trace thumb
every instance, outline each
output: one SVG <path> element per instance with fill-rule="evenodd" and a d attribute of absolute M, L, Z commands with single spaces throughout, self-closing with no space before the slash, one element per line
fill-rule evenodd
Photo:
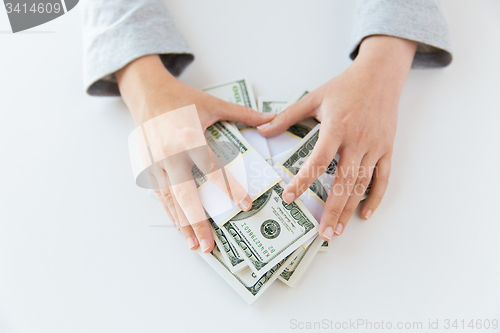
<path fill-rule="evenodd" d="M 252 108 L 228 102 L 225 102 L 221 109 L 219 111 L 219 115 L 222 120 L 241 122 L 254 127 L 270 122 L 276 115 L 273 113 L 263 113 L 253 110 Z"/>
<path fill-rule="evenodd" d="M 291 105 L 284 110 L 280 113 L 271 121 L 262 125 L 257 127 L 259 133 L 266 137 L 275 136 L 283 132 L 293 125 L 311 116 L 311 114 L 314 109 L 312 103 L 313 99 L 306 95 L 304 98 Z"/>

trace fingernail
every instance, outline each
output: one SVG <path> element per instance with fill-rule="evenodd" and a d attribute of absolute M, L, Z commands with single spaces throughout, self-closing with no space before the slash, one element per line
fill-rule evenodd
<path fill-rule="evenodd" d="M 177 222 L 177 221 L 174 220 L 173 223 L 174 221 L 174 225 L 178 231 L 179 230 L 180 230 L 179 226 Z"/>
<path fill-rule="evenodd" d="M 202 251 L 206 253 L 210 247 L 210 243 L 205 239 L 202 239 L 200 242 L 200 244 Z"/>
<path fill-rule="evenodd" d="M 343 225 L 341 223 L 337 223 L 335 230 L 335 234 L 340 235 L 342 234 L 343 229 Z"/>
<path fill-rule="evenodd" d="M 239 207 L 244 211 L 248 211 L 250 209 L 251 205 L 251 203 L 246 199 L 244 199 L 239 202 Z"/>
<path fill-rule="evenodd" d="M 327 240 L 331 240 L 334 234 L 333 228 L 330 226 L 326 228 L 323 233 L 323 237 L 327 239 Z"/>
<path fill-rule="evenodd" d="M 373 211 L 372 213 L 372 210 L 368 210 L 365 214 L 365 219 L 369 219 L 372 215 Z"/>
<path fill-rule="evenodd" d="M 292 192 L 288 192 L 290 193 L 286 193 L 283 197 L 284 201 L 288 203 L 292 203 L 295 199 L 295 194 Z"/>
<path fill-rule="evenodd" d="M 188 246 L 190 249 L 194 249 L 196 245 L 196 244 L 193 238 L 192 237 L 188 237 L 186 241 L 187 241 Z"/>
<path fill-rule="evenodd" d="M 257 129 L 263 130 L 263 129 L 267 128 L 271 125 L 269 121 L 268 123 L 263 124 L 257 127 Z"/>

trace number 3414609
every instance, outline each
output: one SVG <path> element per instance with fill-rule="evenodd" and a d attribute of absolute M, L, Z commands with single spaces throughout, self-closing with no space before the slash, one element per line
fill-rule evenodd
<path fill-rule="evenodd" d="M 60 3 L 56 2 L 54 3 L 34 3 L 30 6 L 25 3 L 23 4 L 18 3 L 14 5 L 15 4 L 9 3 L 5 3 L 6 9 L 8 14 L 15 12 L 16 13 L 59 13 L 62 9 Z"/>
<path fill-rule="evenodd" d="M 499 323 L 497 319 L 484 319 L 470 320 L 470 321 L 462 319 L 462 320 L 457 319 L 453 320 L 447 319 L 444 322 L 444 328 L 447 329 L 487 329 L 485 330 L 492 329 L 496 329 L 499 327 Z"/>

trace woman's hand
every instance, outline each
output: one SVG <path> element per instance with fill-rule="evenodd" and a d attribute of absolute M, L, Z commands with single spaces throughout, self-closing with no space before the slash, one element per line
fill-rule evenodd
<path fill-rule="evenodd" d="M 214 159 L 206 145 L 206 141 L 203 134 L 207 127 L 220 120 L 237 121 L 253 126 L 258 126 L 273 119 L 273 115 L 259 113 L 249 108 L 221 100 L 183 83 L 171 75 L 165 68 L 157 54 L 138 58 L 116 73 L 121 94 L 134 119 L 136 126 L 143 126 L 148 133 L 149 146 L 154 154 L 164 157 L 153 169 L 152 175 L 159 187 L 156 191 L 169 218 L 184 236 L 190 249 L 195 249 L 200 245 L 204 253 L 212 251 L 214 244 L 212 232 L 199 199 L 195 183 L 191 176 L 192 165 L 202 166 L 212 173 L 204 173 L 231 198 L 245 212 L 251 208 L 251 200 L 244 188 L 227 172 L 220 168 L 214 168 Z M 175 110 L 192 104 L 196 106 L 197 114 L 185 113 Z"/>
<path fill-rule="evenodd" d="M 330 240 L 334 234 L 340 235 L 361 199 L 373 176 L 373 181 L 369 196 L 362 206 L 361 215 L 367 220 L 379 205 L 387 188 L 391 165 L 391 159 L 397 123 L 397 112 L 400 95 L 410 69 L 416 49 L 416 42 L 388 36 L 370 36 L 362 42 L 358 55 L 351 66 L 339 76 L 334 78 L 285 110 L 269 123 L 257 128 L 263 136 L 273 136 L 282 132 L 292 125 L 306 118 L 314 117 L 322 123 L 319 138 L 311 155 L 299 172 L 290 182 L 283 193 L 283 199 L 290 203 L 300 196 L 326 169 L 338 151 L 340 158 L 335 175 L 335 179 L 321 218 L 319 232 L 323 239 Z"/>

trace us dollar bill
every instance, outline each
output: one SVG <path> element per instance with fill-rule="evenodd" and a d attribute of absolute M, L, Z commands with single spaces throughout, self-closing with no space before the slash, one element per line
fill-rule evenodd
<path fill-rule="evenodd" d="M 306 137 L 293 149 L 289 153 L 282 161 L 278 162 L 277 166 L 281 168 L 288 173 L 291 177 L 296 176 L 300 169 L 304 165 L 311 154 L 319 138 L 320 127 L 319 123 L 315 128 L 310 131 Z M 309 186 L 309 190 L 325 204 L 334 182 L 335 172 L 337 168 L 339 157 L 337 154 L 321 176 Z M 371 184 L 370 184 L 364 194 L 363 200 L 368 195 Z"/>
<path fill-rule="evenodd" d="M 286 131 L 298 138 L 303 139 L 312 129 L 318 125 L 318 123 L 315 119 L 309 118 L 292 126 Z M 285 107 L 285 108 L 300 100 L 310 92 L 307 90 L 303 90 L 297 92 L 289 101 Z M 330 248 L 328 241 L 323 241 L 319 251 L 328 251 Z M 324 195 L 323 191 L 317 191 Z M 273 161 L 277 161 L 276 160 L 273 156 Z M 333 165 L 329 166 L 333 168 Z M 315 188 L 318 184 L 315 184 Z"/>
<path fill-rule="evenodd" d="M 217 122 L 206 129 L 205 134 L 205 138 L 209 147 L 221 164 L 227 165 L 237 158 L 240 154 L 244 154 L 251 149 L 250 144 L 240 137 L 235 129 L 228 122 Z M 227 238 L 222 229 L 220 229 L 207 212 L 207 219 L 211 225 L 215 242 L 232 273 L 238 272 L 247 265 L 236 247 L 232 243 L 228 242 Z M 195 163 L 192 168 L 192 175 L 197 188 L 202 186 L 209 180 Z"/>
<path fill-rule="evenodd" d="M 228 241 L 227 236 L 223 232 L 211 218 L 207 219 L 209 220 L 211 226 L 215 242 L 218 248 L 225 260 L 227 265 L 232 273 L 235 273 L 248 266 L 236 247 L 232 243 Z"/>
<path fill-rule="evenodd" d="M 304 165 L 311 154 L 319 137 L 320 124 L 318 125 L 307 134 L 295 148 L 291 150 L 287 156 L 281 161 L 277 163 L 277 166 L 282 169 L 291 177 L 297 175 L 301 167 Z M 327 198 L 334 181 L 334 176 L 338 162 L 338 159 L 334 158 L 323 174 L 309 186 L 308 191 L 323 203 L 326 203 Z"/>
<path fill-rule="evenodd" d="M 211 226 L 214 239 L 216 244 L 220 250 L 221 254 L 224 258 L 228 267 L 232 273 L 238 272 L 248 265 L 246 263 L 237 249 L 232 243 L 228 242 L 227 237 L 224 233 L 222 229 L 221 230 L 206 211 L 204 211 Z M 208 181 L 207 177 L 203 173 L 195 164 L 192 168 L 192 172 L 196 187 L 199 188 Z"/>
<path fill-rule="evenodd" d="M 239 243 L 233 241 L 233 245 L 237 249 L 230 252 L 235 252 L 234 257 L 238 258 L 237 253 L 241 253 L 247 264 L 251 263 L 253 258 L 268 258 L 276 260 L 274 253 L 279 254 L 281 259 L 303 243 L 301 231 L 306 235 L 310 235 L 312 229 L 317 229 L 317 222 L 307 210 L 300 201 L 289 205 L 284 202 L 281 197 L 283 190 L 284 183 L 279 184 L 280 178 L 276 175 L 276 182 L 272 183 L 254 198 L 251 210 L 247 212 L 240 212 L 229 219 L 227 224 L 220 222 L 222 233 L 218 233 L 230 239 L 234 237 L 234 232 L 242 234 L 243 230 L 239 230 L 238 223 L 246 223 L 247 230 L 250 225 L 258 225 L 267 219 L 267 227 L 271 228 L 276 225 L 284 231 L 279 238 L 263 235 L 262 237 L 271 239 L 262 243 L 275 247 L 257 256 L 260 251 L 255 251 L 254 255 L 250 257 L 243 251 Z M 245 154 L 253 149 L 238 131 L 225 122 L 218 122 L 208 128 L 205 135 L 207 142 L 215 156 L 225 165 L 230 163 L 241 154 Z M 196 167 L 192 168 L 193 175 L 198 188 L 208 181 L 206 176 Z M 253 265 L 259 267 L 253 269 L 256 274 L 263 274 L 262 266 L 269 264 L 269 260 L 256 260 Z M 252 179 L 260 174 L 251 167 L 247 171 L 247 179 Z M 305 220 L 297 220 L 301 215 Z M 265 228 L 260 230 L 269 230 Z"/>
<path fill-rule="evenodd" d="M 236 129 L 226 122 L 217 122 L 207 128 L 204 135 L 208 145 L 216 158 L 216 164 L 226 166 L 240 156 L 251 150 L 252 148 L 248 142 L 238 133 Z M 194 164 L 191 171 L 197 188 L 199 188 L 209 180 L 204 173 L 199 168 L 196 164 Z"/>
<path fill-rule="evenodd" d="M 326 252 L 324 251 L 328 251 L 330 250 L 330 246 L 329 241 L 323 241 L 323 242 L 319 250 L 319 251 Z"/>
<path fill-rule="evenodd" d="M 314 218 L 299 200 L 290 204 L 282 200 L 284 181 L 273 186 L 254 201 L 251 209 L 247 212 L 240 212 L 221 226 L 231 242 L 238 247 L 238 251 L 242 254 L 248 265 L 257 276 L 261 276 L 270 268 L 294 251 L 302 244 L 316 234 L 318 230 L 318 224 Z"/>
<path fill-rule="evenodd" d="M 208 93 L 223 100 L 251 108 L 257 111 L 253 90 L 247 79 L 240 79 L 202 89 Z M 257 152 L 272 166 L 272 161 L 266 139 L 259 134 L 256 129 L 240 122 L 235 122 L 230 124 L 235 126 L 250 143 Z"/>
<path fill-rule="evenodd" d="M 299 140 L 304 138 L 318 123 L 315 119 L 311 118 L 307 118 L 300 122 L 289 127 L 286 131 L 294 136 L 299 139 Z"/>
<path fill-rule="evenodd" d="M 303 89 L 296 91 L 293 96 L 289 99 L 285 107 L 287 107 L 296 102 L 300 100 L 304 97 L 309 93 L 309 90 L 305 89 Z"/>
<path fill-rule="evenodd" d="M 233 103 L 251 108 L 257 111 L 257 107 L 252 87 L 247 79 L 242 78 L 240 79 L 231 81 L 207 87 L 203 88 L 202 90 L 207 93 L 220 99 Z M 245 124 L 240 122 L 235 122 L 231 124 L 240 130 L 249 127 Z"/>
<path fill-rule="evenodd" d="M 216 246 L 211 253 L 203 253 L 200 248 L 197 251 L 200 255 L 234 290 L 250 305 L 254 303 L 279 276 L 288 264 L 291 256 L 285 257 L 269 269 L 261 276 L 257 277 L 248 266 L 238 272 L 233 273 L 228 265 L 227 265 L 219 248 Z"/>
<path fill-rule="evenodd" d="M 267 153 L 267 157 L 254 147 L 253 144 L 246 140 L 245 133 L 249 132 L 247 129 L 240 132 L 233 126 L 232 126 L 227 122 L 217 122 L 206 129 L 205 134 L 205 138 L 212 151 L 220 162 L 227 166 L 229 164 L 241 155 L 244 155 L 254 149 L 255 149 L 264 160 L 270 159 L 269 151 Z M 249 172 L 254 171 L 253 175 L 261 170 L 254 170 L 251 166 L 245 171 Z M 267 146 L 265 138 L 261 137 L 264 141 L 263 144 Z"/>
<path fill-rule="evenodd" d="M 315 127 L 318 123 L 314 118 L 309 118 L 292 125 L 284 132 L 273 137 L 268 137 L 267 142 L 273 164 L 273 165 L 278 161 L 277 157 L 283 152 L 291 149 L 297 145 L 303 137 L 305 137 L 310 130 Z M 302 90 L 293 95 L 295 96 L 284 106 L 284 110 L 308 94 L 308 90 Z M 287 112 L 283 110 L 282 112 Z"/>
<path fill-rule="evenodd" d="M 252 108 L 252 109 L 257 110 L 257 106 L 255 102 L 255 99 L 252 88 L 247 79 L 243 78 L 241 79 L 235 80 L 203 88 L 201 89 L 205 92 L 220 99 L 233 103 Z"/>
<path fill-rule="evenodd" d="M 307 269 L 321 247 L 323 240 L 317 235 L 313 240 L 299 247 L 292 255 L 292 259 L 289 264 L 285 269 L 280 275 L 279 279 L 286 284 L 291 287 L 295 287 Z"/>
<path fill-rule="evenodd" d="M 240 154 L 244 154 L 253 148 L 241 135 L 238 131 L 231 127 L 228 122 L 217 122 L 207 128 L 205 132 L 205 138 L 212 151 L 221 162 L 226 165 L 233 161 Z"/>
<path fill-rule="evenodd" d="M 258 110 L 263 113 L 271 113 L 278 114 L 282 111 L 284 110 L 288 103 L 289 102 L 281 100 L 278 98 L 272 98 L 261 96 L 259 96 L 258 101 Z"/>
<path fill-rule="evenodd" d="M 305 137 L 318 123 L 315 119 L 311 118 L 307 118 L 300 122 L 291 126 L 286 131 L 296 137 L 301 139 Z M 298 90 L 283 108 L 287 108 L 293 104 L 297 102 L 306 96 L 310 92 L 307 90 Z"/>
<path fill-rule="evenodd" d="M 259 154 L 260 156 L 264 158 L 269 165 L 272 166 L 272 161 L 270 151 L 268 146 L 267 139 L 260 134 L 256 128 L 252 127 L 246 127 L 248 128 L 243 128 L 239 130 L 241 135 L 246 139 Z"/>

